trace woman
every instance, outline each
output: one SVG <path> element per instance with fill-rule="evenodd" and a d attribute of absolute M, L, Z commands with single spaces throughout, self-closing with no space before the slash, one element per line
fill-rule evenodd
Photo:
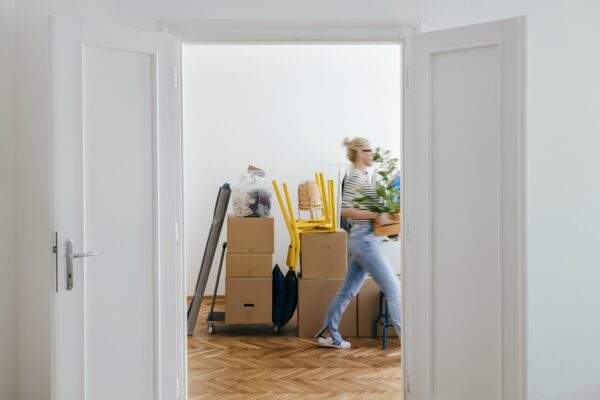
<path fill-rule="evenodd" d="M 342 207 L 341 216 L 350 220 L 351 228 L 348 238 L 348 245 L 351 256 L 349 267 L 343 285 L 330 304 L 321 329 L 317 334 L 319 346 L 342 349 L 350 348 L 351 344 L 343 339 L 338 330 L 339 325 L 342 315 L 352 298 L 358 294 L 368 274 L 370 274 L 381 289 L 385 293 L 391 318 L 398 334 L 400 333 L 401 302 L 401 288 L 393 268 L 380 249 L 381 240 L 372 234 L 372 221 L 379 225 L 392 223 L 387 214 L 380 214 L 367 210 L 364 206 L 358 207 L 354 206 L 353 201 L 360 193 L 375 197 L 376 195 L 371 185 L 366 168 L 372 165 L 373 153 L 371 146 L 366 139 L 358 137 L 351 140 L 345 139 L 343 143 L 347 150 L 347 157 L 353 163 L 346 176 L 342 199 Z"/>

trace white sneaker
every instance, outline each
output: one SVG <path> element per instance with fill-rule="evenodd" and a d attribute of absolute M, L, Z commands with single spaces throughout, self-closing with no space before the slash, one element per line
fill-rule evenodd
<path fill-rule="evenodd" d="M 339 343 L 334 343 L 333 339 L 330 337 L 320 337 L 319 336 L 318 341 L 319 346 L 324 347 L 342 349 L 347 349 L 351 347 L 351 344 L 348 342 L 343 340 Z"/>

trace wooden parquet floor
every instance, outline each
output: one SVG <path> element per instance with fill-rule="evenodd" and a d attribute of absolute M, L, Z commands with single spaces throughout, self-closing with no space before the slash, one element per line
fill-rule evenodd
<path fill-rule="evenodd" d="M 203 303 L 194 336 L 188 337 L 189 391 L 189 400 L 270 400 L 274 399 L 297 400 L 344 400 L 348 399 L 375 400 L 402 400 L 402 386 L 400 344 L 398 338 L 389 338 L 387 351 L 381 349 L 381 340 L 366 338 L 348 338 L 353 347 L 347 350 L 325 349 L 318 347 L 314 339 L 301 339 L 296 337 L 296 324 L 294 319 L 277 335 L 273 335 L 271 326 L 238 326 L 216 325 L 214 334 L 208 334 L 205 320 L 211 304 L 207 298 Z M 218 299 L 216 311 L 224 310 L 224 300 Z"/>

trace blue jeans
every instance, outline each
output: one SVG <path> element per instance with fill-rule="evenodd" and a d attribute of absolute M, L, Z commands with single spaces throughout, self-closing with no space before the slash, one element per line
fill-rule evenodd
<path fill-rule="evenodd" d="M 335 343 L 341 342 L 342 338 L 338 329 L 342 315 L 352 298 L 358 294 L 368 274 L 370 274 L 386 296 L 390 316 L 398 334 L 400 334 L 401 310 L 401 286 L 392 266 L 382 253 L 380 247 L 382 242 L 380 238 L 373 235 L 370 224 L 363 224 L 352 227 L 348 239 L 348 245 L 351 255 L 348 271 L 342 286 L 330 304 L 321 329 L 315 336 L 319 336 L 328 328 L 331 336 Z"/>

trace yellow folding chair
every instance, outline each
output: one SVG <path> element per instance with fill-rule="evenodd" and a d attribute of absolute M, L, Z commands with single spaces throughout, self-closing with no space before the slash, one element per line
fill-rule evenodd
<path fill-rule="evenodd" d="M 296 246 L 297 241 L 295 236 L 293 225 L 296 225 L 292 222 L 294 217 L 288 214 L 287 208 L 283 201 L 277 182 L 273 179 L 272 183 L 275 190 L 276 194 L 284 219 L 286 227 L 290 236 L 290 244 L 288 248 L 288 252 L 286 262 L 287 265 L 291 270 L 296 271 L 297 260 L 296 253 L 297 255 Z M 284 184 L 284 188 L 288 185 Z"/>
<path fill-rule="evenodd" d="M 300 234 L 305 232 L 320 233 L 334 232 L 337 228 L 337 222 L 334 187 L 334 180 L 327 181 L 328 186 L 326 191 L 323 173 L 316 173 L 316 178 L 323 201 L 324 216 L 320 218 L 308 220 L 295 219 L 292 203 L 287 184 L 283 182 L 283 189 L 285 197 L 285 203 L 275 179 L 272 182 L 290 237 L 290 244 L 288 251 L 286 263 L 292 271 L 296 271 L 300 254 L 301 247 L 300 242 Z"/>

